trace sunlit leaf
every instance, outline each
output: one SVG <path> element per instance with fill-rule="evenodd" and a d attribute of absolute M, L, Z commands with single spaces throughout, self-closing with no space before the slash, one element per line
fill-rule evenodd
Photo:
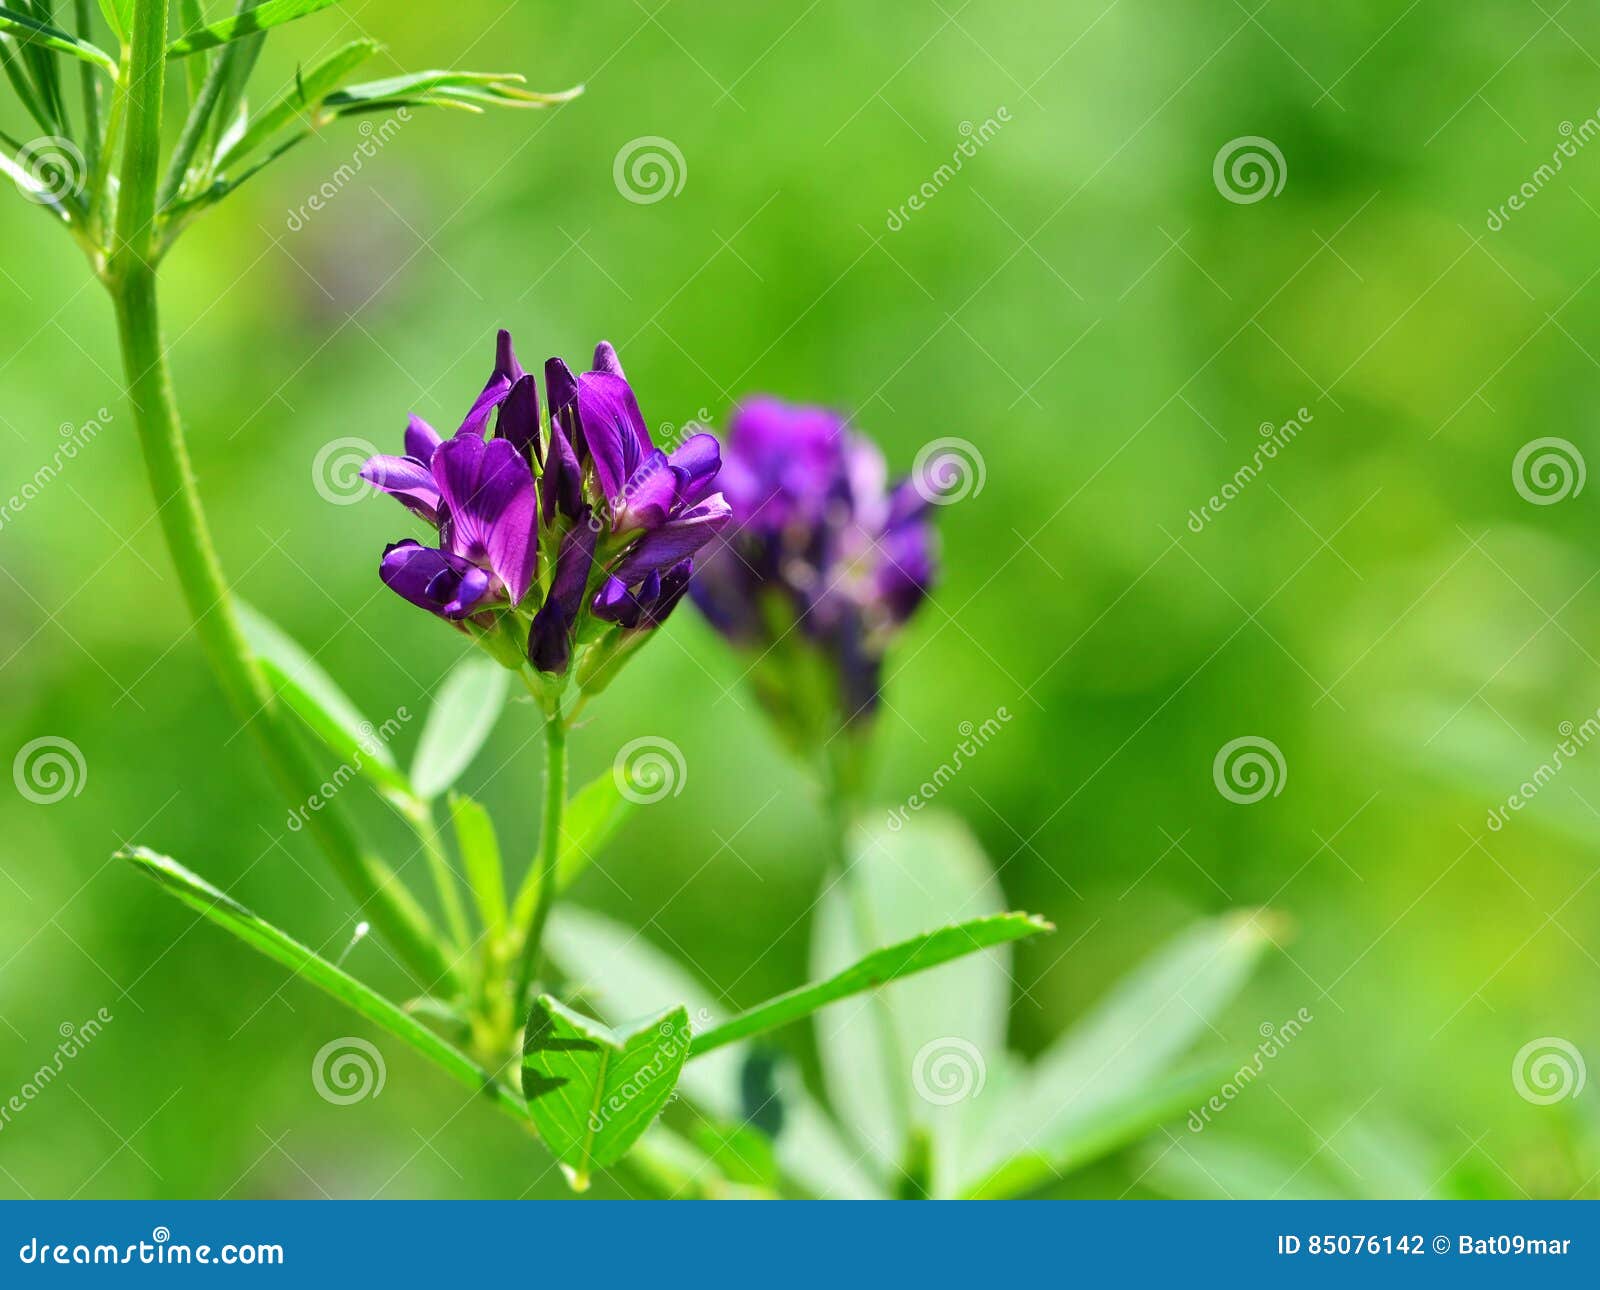
<path fill-rule="evenodd" d="M 592 1171 L 618 1161 L 658 1115 L 674 1089 L 690 1043 L 688 1012 L 680 1004 L 618 1032 L 543 995 L 533 1006 L 524 1039 L 522 1085 L 531 1118 L 576 1190 L 586 1190 Z"/>
<path fill-rule="evenodd" d="M 255 7 L 188 32 L 167 47 L 168 57 L 181 57 L 262 32 L 329 7 L 340 0 L 267 0 Z"/>
<path fill-rule="evenodd" d="M 466 796 L 451 794 L 450 809 L 458 846 L 469 883 L 484 927 L 492 938 L 503 936 L 506 930 L 507 912 L 501 853 L 493 824 L 486 810 L 477 802 Z"/>
<path fill-rule="evenodd" d="M 933 930 L 872 952 L 848 968 L 822 981 L 796 988 L 744 1012 L 726 1023 L 696 1035 L 693 1052 L 695 1057 L 805 1017 L 831 1003 L 928 970 L 1000 944 L 1055 929 L 1049 922 L 1032 915 L 1014 912 L 977 919 Z"/>
<path fill-rule="evenodd" d="M 509 682 L 509 672 L 493 660 L 482 656 L 468 656 L 456 665 L 441 687 L 427 716 L 411 772 L 411 781 L 418 795 L 429 800 L 452 786 L 479 751 L 501 713 Z"/>
<path fill-rule="evenodd" d="M 221 170 L 250 153 L 280 130 L 296 122 L 309 123 L 325 97 L 357 66 L 383 47 L 376 41 L 360 39 L 349 43 L 309 68 L 298 72 L 293 86 L 270 106 L 257 114 L 237 141 L 219 151 L 216 169 Z"/>
<path fill-rule="evenodd" d="M 0 7 L 0 32 L 11 33 L 22 50 L 42 47 L 71 55 L 100 67 L 114 75 L 117 71 L 117 62 L 108 54 L 91 43 L 11 9 Z"/>
<path fill-rule="evenodd" d="M 119 852 L 117 857 L 128 860 L 184 904 L 220 926 L 426 1056 L 467 1088 L 493 1097 L 520 1115 L 523 1102 L 473 1061 L 405 1011 L 170 858 L 141 847 Z"/>
<path fill-rule="evenodd" d="M 418 794 L 399 768 L 385 740 L 385 732 L 364 717 L 327 673 L 305 651 L 270 620 L 247 604 L 240 601 L 237 606 L 245 637 L 279 695 L 346 766 L 383 789 L 408 798 Z"/>

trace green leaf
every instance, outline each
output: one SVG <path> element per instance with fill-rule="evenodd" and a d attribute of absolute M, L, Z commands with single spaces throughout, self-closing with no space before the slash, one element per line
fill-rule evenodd
<path fill-rule="evenodd" d="M 556 907 L 545 935 L 545 946 L 576 989 L 613 1020 L 681 1002 L 688 1009 L 694 1026 L 703 1029 L 715 1025 L 723 1010 L 712 992 L 693 974 L 638 933 L 590 911 L 569 905 Z M 774 1147 L 781 1168 L 798 1186 L 819 1197 L 843 1199 L 877 1198 L 884 1193 L 861 1165 L 858 1152 L 844 1141 L 830 1118 L 799 1080 L 783 1071 L 777 1092 L 784 1119 Z M 678 1086 L 689 1100 L 720 1122 L 742 1123 L 748 1115 L 742 1078 L 751 1046 L 735 1043 L 684 1066 Z M 659 1132 L 659 1124 L 646 1137 L 647 1141 Z"/>
<path fill-rule="evenodd" d="M 452 786 L 480 749 L 497 721 L 506 696 L 510 673 L 491 658 L 470 655 L 458 663 L 441 687 L 425 722 L 410 779 L 420 797 L 430 800 Z"/>
<path fill-rule="evenodd" d="M 188 61 L 184 64 L 186 88 L 191 105 L 199 98 L 207 71 L 207 60 L 202 58 Z M 181 0 L 180 13 L 185 28 L 190 29 L 204 25 L 204 14 L 199 0 Z"/>
<path fill-rule="evenodd" d="M 566 1007 L 547 995 L 535 1001 L 525 1032 L 522 1083 L 530 1115 L 575 1190 L 586 1190 L 593 1170 L 617 1162 L 656 1118 L 674 1089 L 689 1048 L 690 1031 L 687 1011 L 681 1004 L 619 1032 Z"/>
<path fill-rule="evenodd" d="M 125 42 L 131 29 L 134 0 L 98 0 L 100 10 L 108 26 L 121 42 Z"/>
<path fill-rule="evenodd" d="M 262 32 L 329 7 L 340 0 L 267 0 L 256 7 L 188 32 L 167 47 L 168 57 L 181 57 Z"/>
<path fill-rule="evenodd" d="M 567 805 L 563 820 L 557 865 L 558 887 L 565 889 L 603 848 L 635 808 L 636 803 L 623 796 L 616 773 L 608 769 L 578 792 Z"/>
<path fill-rule="evenodd" d="M 1229 1063 L 1214 1062 L 1188 1072 L 1116 1091 L 1089 1111 L 1058 1119 L 1032 1139 L 1030 1145 L 994 1168 L 988 1175 L 967 1187 L 962 1194 L 970 1198 L 1003 1198 L 1019 1195 L 1054 1180 L 1145 1136 L 1163 1123 L 1186 1112 L 1216 1092 L 1235 1067 Z"/>
<path fill-rule="evenodd" d="M 45 102 L 39 96 L 39 92 L 30 79 L 22 55 L 18 50 L 14 38 L 0 33 L 0 65 L 18 97 L 35 121 L 47 135 L 54 133 L 56 125 Z M 34 191 L 31 185 L 18 180 L 24 191 L 30 193 Z M 11 145 L 20 149 L 20 145 Z"/>
<path fill-rule="evenodd" d="M 297 72 L 294 85 L 269 107 L 257 115 L 240 138 L 218 154 L 216 165 L 219 171 L 250 153 L 281 129 L 297 121 L 309 123 L 327 95 L 357 66 L 383 47 L 376 41 L 361 39 L 349 43 L 309 69 Z"/>
<path fill-rule="evenodd" d="M 42 47 L 66 53 L 100 67 L 115 76 L 117 72 L 117 62 L 109 54 L 90 43 L 26 15 L 0 6 L 0 31 L 12 34 L 23 51 Z"/>
<path fill-rule="evenodd" d="M 402 1009 L 170 858 L 139 846 L 116 853 L 119 858 L 128 860 L 184 904 L 226 930 L 417 1050 L 465 1087 L 488 1094 L 520 1116 L 523 1112 L 522 1100 L 494 1079 L 488 1072 Z"/>
<path fill-rule="evenodd" d="M 828 1004 L 944 964 L 982 950 L 1039 933 L 1053 931 L 1053 925 L 1037 916 L 1014 912 L 980 918 L 930 931 L 872 952 L 852 966 L 823 981 L 802 986 L 778 996 L 695 1038 L 692 1056 L 697 1057 L 728 1044 L 803 1018 Z"/>
<path fill-rule="evenodd" d="M 928 1138 L 934 1194 L 949 1195 L 960 1181 L 959 1159 L 988 1103 L 982 1096 L 933 1101 L 916 1094 L 915 1081 L 921 1067 L 948 1060 L 971 1069 L 972 1089 L 979 1092 L 978 1077 L 1005 1060 L 1006 1025 L 1012 997 L 1011 952 L 1001 946 L 925 977 L 894 986 L 868 1001 L 838 1005 L 818 1016 L 815 1030 L 830 1103 L 860 1147 L 887 1178 L 897 1177 L 916 1129 Z M 848 840 L 850 875 L 825 890 L 813 926 L 811 973 L 818 977 L 836 972 L 879 945 L 896 942 L 930 928 L 1004 910 L 1007 902 L 981 846 L 958 818 L 925 809 L 894 831 L 881 818 L 856 825 Z"/>
<path fill-rule="evenodd" d="M 343 763 L 382 789 L 409 799 L 419 795 L 398 767 L 385 739 L 411 716 L 404 707 L 380 728 L 364 718 L 333 680 L 294 640 L 246 602 L 236 603 L 244 635 L 278 694 Z"/>
<path fill-rule="evenodd" d="M 478 803 L 465 795 L 451 794 L 450 810 L 459 849 L 470 887 L 473 893 L 483 925 L 492 939 L 505 935 L 507 917 L 506 902 L 501 853 L 489 813 Z"/>
<path fill-rule="evenodd" d="M 992 1179 L 1008 1157 L 1048 1150 L 1051 1143 L 1074 1141 L 1100 1118 L 1153 1094 L 1170 1065 L 1213 1028 L 1215 1019 L 1237 994 L 1283 921 L 1264 910 L 1229 913 L 1194 925 L 1133 971 L 1099 1005 L 1041 1056 L 1027 1080 L 991 1118 L 982 1137 L 982 1148 L 968 1164 L 970 1178 Z"/>
<path fill-rule="evenodd" d="M 519 87 L 526 81 L 520 74 L 430 70 L 406 74 L 351 86 L 326 96 L 325 107 L 338 112 L 364 111 L 389 106 L 437 105 L 462 107 L 479 112 L 478 104 L 534 108 L 565 103 L 582 92 L 582 86 L 559 92 L 528 91 Z"/>

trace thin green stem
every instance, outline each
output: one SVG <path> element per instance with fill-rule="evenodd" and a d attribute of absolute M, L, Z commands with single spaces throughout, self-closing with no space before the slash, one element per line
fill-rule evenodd
<path fill-rule="evenodd" d="M 562 818 L 566 801 L 567 758 L 566 743 L 567 727 L 557 698 L 547 716 L 545 726 L 546 757 L 544 798 L 539 855 L 536 860 L 537 893 L 532 915 L 523 939 L 521 958 L 513 1004 L 519 1016 L 529 989 L 541 971 L 543 935 L 557 895 L 558 861 Z"/>
<path fill-rule="evenodd" d="M 84 119 L 83 142 L 87 165 L 92 174 L 97 165 L 101 140 L 99 68 L 83 60 L 79 68 L 82 88 Z M 78 35 L 85 40 L 92 40 L 92 33 L 89 0 L 74 0 L 74 12 Z"/>
<path fill-rule="evenodd" d="M 198 496 L 175 403 L 160 329 L 155 272 L 151 259 L 160 154 L 160 135 L 166 32 L 165 0 L 137 0 L 124 66 L 127 103 L 116 240 L 106 277 L 114 305 L 129 396 L 160 523 L 203 649 L 237 717 L 251 728 L 284 795 L 296 804 L 319 796 L 319 776 L 290 717 L 278 700 L 245 641 Z M 428 984 L 443 981 L 459 989 L 458 977 L 423 915 L 394 879 L 363 852 L 343 815 L 328 802 L 310 815 L 308 826 L 362 910 Z"/>

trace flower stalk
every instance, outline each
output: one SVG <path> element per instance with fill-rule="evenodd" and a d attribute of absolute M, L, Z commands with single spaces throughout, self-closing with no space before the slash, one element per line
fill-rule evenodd
<path fill-rule="evenodd" d="M 127 387 L 159 521 L 203 650 L 238 719 L 249 725 L 278 784 L 292 803 L 316 797 L 321 779 L 245 640 L 200 501 L 175 400 L 161 333 L 154 258 L 166 37 L 166 6 L 162 0 L 137 0 L 118 85 L 125 123 L 114 241 L 104 277 L 113 301 Z M 364 854 L 343 815 L 332 807 L 313 813 L 307 825 L 360 908 L 424 982 L 458 984 L 457 972 L 443 951 L 425 914 L 402 894 L 395 880 Z"/>
<path fill-rule="evenodd" d="M 513 1001 L 519 1015 L 526 1002 L 528 992 L 541 972 L 543 935 L 557 894 L 559 854 L 563 815 L 567 796 L 566 718 L 562 715 L 560 698 L 551 703 L 545 722 L 546 761 L 539 852 L 533 872 L 533 904 L 523 937 L 521 955 Z"/>

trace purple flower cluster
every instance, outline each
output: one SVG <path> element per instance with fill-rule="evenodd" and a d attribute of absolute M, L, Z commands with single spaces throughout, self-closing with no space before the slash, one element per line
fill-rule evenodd
<path fill-rule="evenodd" d="M 829 410 L 762 397 L 747 401 L 733 414 L 720 484 L 735 521 L 701 556 L 690 594 L 710 622 L 735 643 L 758 651 L 757 691 L 784 723 L 804 737 L 826 736 L 826 720 L 804 710 L 804 665 L 790 648 L 791 627 L 827 661 L 833 674 L 834 720 L 856 721 L 877 706 L 884 654 L 889 643 L 925 597 L 935 575 L 936 543 L 927 501 L 910 479 L 889 485 L 883 456 L 871 442 L 847 429 L 842 418 Z"/>
<path fill-rule="evenodd" d="M 493 374 L 454 435 L 447 440 L 414 415 L 404 435 L 404 456 L 374 456 L 363 466 L 363 477 L 438 529 L 436 547 L 408 539 L 389 545 L 379 566 L 383 583 L 412 603 L 482 634 L 490 648 L 514 631 L 516 654 L 497 651 L 507 662 L 525 657 L 542 673 L 565 675 L 579 649 L 586 653 L 578 679 L 596 675 L 667 617 L 688 587 L 695 554 L 731 519 L 731 508 L 716 489 L 721 460 L 716 438 L 695 434 L 668 455 L 654 445 L 633 391 L 609 342 L 597 346 L 592 370 L 575 376 L 559 357 L 544 366 L 545 416 L 537 381 L 517 362 L 509 333 L 500 331 Z"/>

